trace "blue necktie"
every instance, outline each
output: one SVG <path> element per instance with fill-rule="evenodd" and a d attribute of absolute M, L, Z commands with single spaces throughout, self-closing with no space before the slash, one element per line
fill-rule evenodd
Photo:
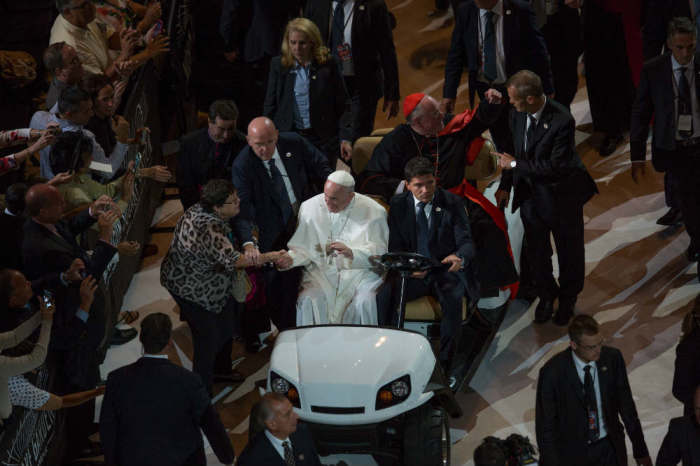
<path fill-rule="evenodd" d="M 338 57 L 338 46 L 344 44 L 344 29 L 345 25 L 344 10 L 344 0 L 339 0 L 334 10 L 331 31 L 331 51 L 334 56 Z"/>
<path fill-rule="evenodd" d="M 486 22 L 483 41 L 484 55 L 484 76 L 487 81 L 492 82 L 496 80 L 498 76 L 497 67 L 496 40 L 496 35 L 494 23 L 495 13 L 491 11 L 487 11 L 485 15 Z"/>
<path fill-rule="evenodd" d="M 277 167 L 274 158 L 266 161 L 269 169 L 272 182 L 273 191 L 273 195 L 279 206 L 282 214 L 283 223 L 286 224 L 292 215 L 292 208 L 290 199 L 283 179 L 281 173 Z"/>
<path fill-rule="evenodd" d="M 591 373 L 591 366 L 587 364 L 584 368 L 584 396 L 586 404 L 588 421 L 588 441 L 593 442 L 598 440 L 600 433 L 600 425 L 599 414 L 597 410 L 597 402 L 594 383 Z"/>
<path fill-rule="evenodd" d="M 429 246 L 429 226 L 427 216 L 425 212 L 426 203 L 422 202 L 418 202 L 417 223 L 416 231 L 417 239 L 417 253 L 427 257 L 431 257 Z"/>

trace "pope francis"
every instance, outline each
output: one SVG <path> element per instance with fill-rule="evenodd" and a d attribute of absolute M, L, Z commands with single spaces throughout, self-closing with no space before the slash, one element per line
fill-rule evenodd
<path fill-rule="evenodd" d="M 277 260 L 277 267 L 282 270 L 300 266 L 304 268 L 301 292 L 297 302 L 297 325 L 346 324 L 377 325 L 376 291 L 383 278 L 372 269 L 369 256 L 386 254 L 388 243 L 388 230 L 386 210 L 372 198 L 354 192 L 355 181 L 349 173 L 344 171 L 335 171 L 329 175 L 324 187 L 324 192 L 302 203 L 299 210 L 297 230 L 288 243 L 288 251 Z"/>

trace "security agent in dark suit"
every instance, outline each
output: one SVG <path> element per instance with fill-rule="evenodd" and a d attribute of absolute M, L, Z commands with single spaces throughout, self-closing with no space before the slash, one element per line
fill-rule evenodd
<path fill-rule="evenodd" d="M 243 251 L 250 263 L 258 265 L 260 252 L 267 252 L 286 248 L 286 244 L 296 228 L 296 216 L 300 203 L 321 191 L 315 187 L 314 181 L 325 179 L 331 172 L 326 156 L 302 137 L 294 133 L 279 133 L 271 120 L 265 117 L 257 117 L 249 124 L 247 139 L 249 146 L 243 149 L 234 162 L 232 173 L 232 180 L 241 200 L 241 210 L 234 228 L 243 246 Z M 286 328 L 294 325 L 296 297 L 300 278 L 300 268 L 285 272 L 268 269 L 265 273 L 265 281 L 268 309 L 274 312 L 273 319 L 278 328 Z M 253 236 L 253 228 L 257 226 L 257 242 Z"/>
<path fill-rule="evenodd" d="M 110 466 L 184 466 L 207 465 L 201 431 L 205 434 L 220 462 L 231 466 L 235 458 L 233 447 L 217 413 L 211 404 L 207 390 L 198 374 L 194 373 L 168 361 L 167 350 L 172 348 L 171 332 L 172 326 L 170 318 L 161 312 L 145 316 L 141 324 L 140 339 L 143 345 L 144 356 L 134 363 L 112 371 L 108 377 L 100 415 L 100 438 L 104 449 L 105 463 Z"/>
<path fill-rule="evenodd" d="M 681 212 L 690 240 L 690 245 L 686 253 L 689 260 L 697 262 L 700 258 L 700 161 L 700 91 L 700 54 L 696 52 L 696 32 L 693 23 L 688 18 L 676 18 L 670 21 L 667 44 L 671 53 L 660 56 L 646 63 L 643 67 L 635 100 L 632 109 L 630 138 L 632 167 L 631 174 L 636 183 L 646 171 L 646 143 L 650 124 L 653 116 L 652 144 L 652 164 L 657 171 L 668 172 L 675 181 Z"/>
<path fill-rule="evenodd" d="M 462 73 L 465 67 L 469 74 L 470 104 L 473 108 L 475 92 L 483 100 L 486 91 L 492 87 L 505 94 L 505 84 L 508 78 L 518 71 L 529 68 L 540 76 L 544 84 L 544 90 L 548 95 L 554 92 L 548 52 L 542 35 L 536 26 L 534 13 L 528 2 L 521 0 L 469 0 L 460 6 L 456 14 L 456 22 L 445 67 L 445 80 L 443 92 L 442 110 L 452 114 Z M 508 126 L 508 112 L 503 112 L 498 120 L 489 127 L 499 151 L 511 151 L 512 142 Z"/>
<path fill-rule="evenodd" d="M 263 114 L 272 119 L 279 130 L 297 132 L 327 155 L 331 168 L 335 168 L 339 156 L 346 160 L 350 159 L 352 152 L 351 102 L 336 60 L 322 43 L 318 27 L 307 18 L 296 18 L 288 23 L 284 34 L 281 55 L 272 59 Z"/>
<path fill-rule="evenodd" d="M 340 61 L 345 83 L 352 100 L 352 130 L 355 138 L 367 136 L 372 132 L 378 100 L 384 96 L 383 110 L 389 119 L 397 115 L 399 104 L 399 80 L 397 59 L 392 33 L 391 17 L 384 0 L 307 0 L 304 15 L 318 26 L 324 43 L 331 49 L 331 53 Z"/>
<path fill-rule="evenodd" d="M 433 165 L 430 160 L 423 157 L 414 157 L 405 166 L 406 191 L 393 197 L 391 201 L 388 220 L 389 228 L 389 252 L 414 252 L 433 259 L 444 265 L 426 272 L 415 272 L 407 282 L 407 301 L 429 294 L 436 297 L 440 303 L 443 315 L 442 319 L 439 358 L 444 369 L 448 369 L 450 361 L 456 350 L 461 329 L 463 298 L 466 294 L 472 301 L 478 299 L 478 287 L 470 264 L 475 254 L 467 213 L 462 199 L 437 186 Z M 379 325 L 387 325 L 394 321 L 395 310 L 398 303 L 400 286 L 394 281 L 389 281 L 382 286 L 377 295 Z"/>
<path fill-rule="evenodd" d="M 656 466 L 676 466 L 680 461 L 683 466 L 695 466 L 700 464 L 700 385 L 694 390 L 693 407 L 693 412 L 682 417 L 671 419 L 669 426 L 668 432 L 663 441 L 657 457 Z"/>
<path fill-rule="evenodd" d="M 274 466 L 287 466 L 291 465 L 302 466 L 320 466 L 321 462 L 316 451 L 313 439 L 308 429 L 305 425 L 298 423 L 298 417 L 288 399 L 282 395 L 272 392 L 264 395 L 257 408 L 257 423 L 265 429 L 253 436 L 241 454 L 238 460 L 238 466 L 255 466 L 259 465 Z"/>
<path fill-rule="evenodd" d="M 208 115 L 208 127 L 197 130 L 182 137 L 177 162 L 177 184 L 184 211 L 199 201 L 201 188 L 212 179 L 231 179 L 231 169 L 233 161 L 238 154 L 246 145 L 245 135 L 236 129 L 237 120 L 239 115 L 237 105 L 232 100 L 217 100 L 210 105 Z"/>
<path fill-rule="evenodd" d="M 537 384 L 536 407 L 536 436 L 540 455 L 539 464 L 543 466 L 627 466 L 624 432 L 626 431 L 632 443 L 634 456 L 638 465 L 651 466 L 651 462 L 630 388 L 623 357 L 619 350 L 603 345 L 604 341 L 597 322 L 590 315 L 578 314 L 569 324 L 570 348 L 555 355 L 540 370 Z"/>
<path fill-rule="evenodd" d="M 507 91 L 515 111 L 511 111 L 510 126 L 513 135 L 514 155 L 498 153 L 500 165 L 504 170 L 496 197 L 499 205 L 507 204 L 511 188 L 514 188 L 513 210 L 520 207 L 536 291 L 540 299 L 535 316 L 535 323 L 546 322 L 552 316 L 554 299 L 559 298 L 559 307 L 554 322 L 559 325 L 566 325 L 573 314 L 578 293 L 583 289 L 585 270 L 585 258 L 583 228 L 583 206 L 597 191 L 595 183 L 588 173 L 575 149 L 575 121 L 567 109 L 544 95 L 540 78 L 532 71 L 522 70 L 508 80 Z M 554 236 L 560 269 L 559 284 L 554 279 L 552 271 L 550 234 Z"/>

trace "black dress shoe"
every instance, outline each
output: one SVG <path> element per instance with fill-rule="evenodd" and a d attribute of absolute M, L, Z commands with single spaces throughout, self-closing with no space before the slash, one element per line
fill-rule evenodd
<path fill-rule="evenodd" d="M 694 262 L 700 262 L 700 251 L 696 251 L 692 246 L 689 246 L 686 252 L 686 255 L 689 261 Z"/>
<path fill-rule="evenodd" d="M 682 214 L 679 208 L 670 208 L 667 213 L 658 219 L 656 223 L 659 225 L 668 226 L 674 225 L 682 222 Z"/>
<path fill-rule="evenodd" d="M 617 147 L 622 141 L 622 135 L 614 135 L 606 134 L 601 144 L 599 149 L 599 153 L 602 157 L 606 157 L 610 155 L 615 151 Z"/>
<path fill-rule="evenodd" d="M 109 344 L 111 346 L 116 346 L 121 345 L 130 341 L 135 338 L 139 334 L 136 330 L 132 328 L 126 329 L 115 329 L 110 339 Z"/>
<path fill-rule="evenodd" d="M 574 313 L 575 304 L 575 300 L 565 299 L 560 298 L 559 303 L 559 307 L 556 314 L 553 319 L 553 323 L 559 326 L 567 326 L 570 320 Z"/>
<path fill-rule="evenodd" d="M 543 323 L 548 321 L 552 317 L 553 311 L 553 300 L 540 298 L 540 301 L 535 311 L 534 323 Z"/>

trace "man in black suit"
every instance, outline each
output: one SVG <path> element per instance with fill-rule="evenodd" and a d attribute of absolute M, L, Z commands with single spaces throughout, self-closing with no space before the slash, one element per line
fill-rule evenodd
<path fill-rule="evenodd" d="M 668 432 L 663 441 L 657 457 L 656 466 L 676 466 L 680 462 L 685 466 L 692 466 L 700 464 L 700 385 L 695 389 L 693 402 L 694 408 L 694 412 L 688 415 L 672 419 L 669 424 Z"/>
<path fill-rule="evenodd" d="M 474 301 L 478 298 L 478 287 L 471 262 L 475 254 L 467 213 L 462 199 L 457 196 L 437 187 L 433 164 L 426 157 L 414 157 L 405 166 L 406 192 L 394 196 L 391 201 L 388 220 L 389 228 L 389 252 L 414 252 L 433 259 L 443 265 L 426 272 L 416 272 L 408 279 L 406 300 L 411 300 L 428 294 L 438 298 L 443 314 L 441 328 L 439 359 L 446 372 L 457 347 L 461 326 L 464 295 Z M 387 325 L 395 321 L 395 312 L 400 286 L 389 280 L 379 291 L 377 297 L 379 325 Z"/>
<path fill-rule="evenodd" d="M 646 170 L 646 143 L 653 115 L 652 148 L 652 164 L 657 171 L 668 172 L 675 181 L 681 212 L 690 240 L 687 256 L 690 261 L 698 261 L 700 257 L 700 163 L 698 156 L 700 145 L 700 54 L 695 52 L 696 32 L 693 24 L 688 18 L 675 18 L 669 23 L 667 45 L 671 53 L 660 56 L 646 63 L 642 71 L 635 101 L 632 109 L 630 143 L 630 155 L 632 162 L 631 176 L 637 183 Z"/>
<path fill-rule="evenodd" d="M 184 211 L 199 201 L 201 188 L 212 179 L 231 179 L 231 169 L 233 161 L 238 154 L 246 145 L 245 135 L 236 129 L 238 114 L 238 109 L 235 103 L 229 100 L 218 100 L 210 104 L 208 118 L 208 127 L 197 130 L 186 135 L 181 139 L 177 168 L 177 180 L 180 197 Z"/>
<path fill-rule="evenodd" d="M 583 206 L 597 191 L 595 183 L 588 173 L 575 149 L 575 121 L 566 108 L 545 96 L 540 78 L 532 71 L 522 70 L 508 80 L 507 91 L 515 111 L 511 111 L 510 126 L 513 136 L 514 155 L 498 153 L 500 166 L 504 170 L 496 197 L 499 205 L 506 204 L 514 187 L 513 211 L 520 206 L 536 292 L 540 299 L 534 321 L 541 324 L 552 317 L 554 299 L 559 298 L 559 307 L 554 323 L 565 326 L 573 314 L 577 296 L 583 288 L 585 271 L 585 256 L 583 230 Z M 552 270 L 550 234 L 554 236 L 559 264 L 560 275 L 558 285 L 553 276 Z"/>
<path fill-rule="evenodd" d="M 24 215 L 25 205 L 24 198 L 28 188 L 24 183 L 15 183 L 7 188 L 5 195 L 5 209 L 0 215 L 0 252 L 0 268 L 7 268 L 17 270 L 23 270 L 22 263 L 22 254 L 23 226 L 26 220 Z"/>
<path fill-rule="evenodd" d="M 286 466 L 290 465 L 303 466 L 320 466 L 321 462 L 316 451 L 313 439 L 305 425 L 298 423 L 298 416 L 294 411 L 292 405 L 286 397 L 277 393 L 271 392 L 264 395 L 258 406 L 257 413 L 257 420 L 259 425 L 264 426 L 264 430 L 253 437 L 241 454 L 237 464 L 241 466 L 255 466 L 259 465 L 274 466 Z"/>
<path fill-rule="evenodd" d="M 539 463 L 543 466 L 627 466 L 624 432 L 626 431 L 632 443 L 634 456 L 638 465 L 651 466 L 651 462 L 630 388 L 623 357 L 619 350 L 603 345 L 604 341 L 597 322 L 590 316 L 581 314 L 574 317 L 569 327 L 570 348 L 555 355 L 540 370 L 537 384 L 536 407 L 536 434 L 540 457 Z M 624 424 L 624 430 L 620 421 L 621 417 Z"/>
<path fill-rule="evenodd" d="M 320 30 L 323 42 L 329 46 L 333 55 L 339 60 L 347 89 L 352 99 L 352 129 L 355 138 L 366 136 L 372 132 L 379 98 L 384 97 L 383 109 L 389 119 L 397 115 L 399 98 L 399 82 L 397 58 L 392 33 L 391 18 L 384 0 L 307 0 L 304 15 L 315 23 Z"/>
<path fill-rule="evenodd" d="M 233 464 L 235 457 L 231 442 L 209 398 L 207 390 L 198 374 L 194 373 L 168 361 L 167 350 L 172 347 L 171 333 L 172 325 L 170 318 L 161 312 L 145 316 L 141 324 L 140 340 L 143 345 L 144 356 L 134 363 L 115 370 L 109 374 L 100 415 L 100 437 L 103 445 L 106 464 L 110 466 L 184 466 L 207 465 L 200 429 L 204 432 L 220 462 L 229 465 Z"/>
<path fill-rule="evenodd" d="M 249 124 L 247 139 L 249 146 L 241 151 L 234 162 L 232 172 L 232 180 L 237 189 L 241 202 L 241 209 L 234 226 L 238 239 L 243 245 L 243 251 L 251 263 L 257 264 L 261 253 L 285 248 L 296 227 L 296 215 L 300 204 L 321 191 L 315 185 L 315 181 L 326 179 L 331 172 L 326 156 L 302 137 L 294 133 L 279 133 L 271 120 L 265 117 L 257 117 Z M 293 326 L 296 316 L 295 306 L 301 269 L 295 269 L 285 272 L 268 269 L 265 273 L 267 305 L 278 328 Z M 253 237 L 253 225 L 257 226 L 257 242 Z"/>
<path fill-rule="evenodd" d="M 442 108 L 447 113 L 453 112 L 457 91 L 464 68 L 469 72 L 470 104 L 473 108 L 475 92 L 481 100 L 485 100 L 485 92 L 492 87 L 505 94 L 505 84 L 507 79 L 519 70 L 529 69 L 535 72 L 542 78 L 546 94 L 552 94 L 554 90 L 548 53 L 543 36 L 536 26 L 534 13 L 528 2 L 521 0 L 469 0 L 460 6 L 456 14 L 456 22 L 445 67 Z M 510 150 L 512 142 L 508 127 L 507 112 L 503 112 L 498 120 L 490 126 L 493 138 L 499 150 L 504 151 Z"/>

